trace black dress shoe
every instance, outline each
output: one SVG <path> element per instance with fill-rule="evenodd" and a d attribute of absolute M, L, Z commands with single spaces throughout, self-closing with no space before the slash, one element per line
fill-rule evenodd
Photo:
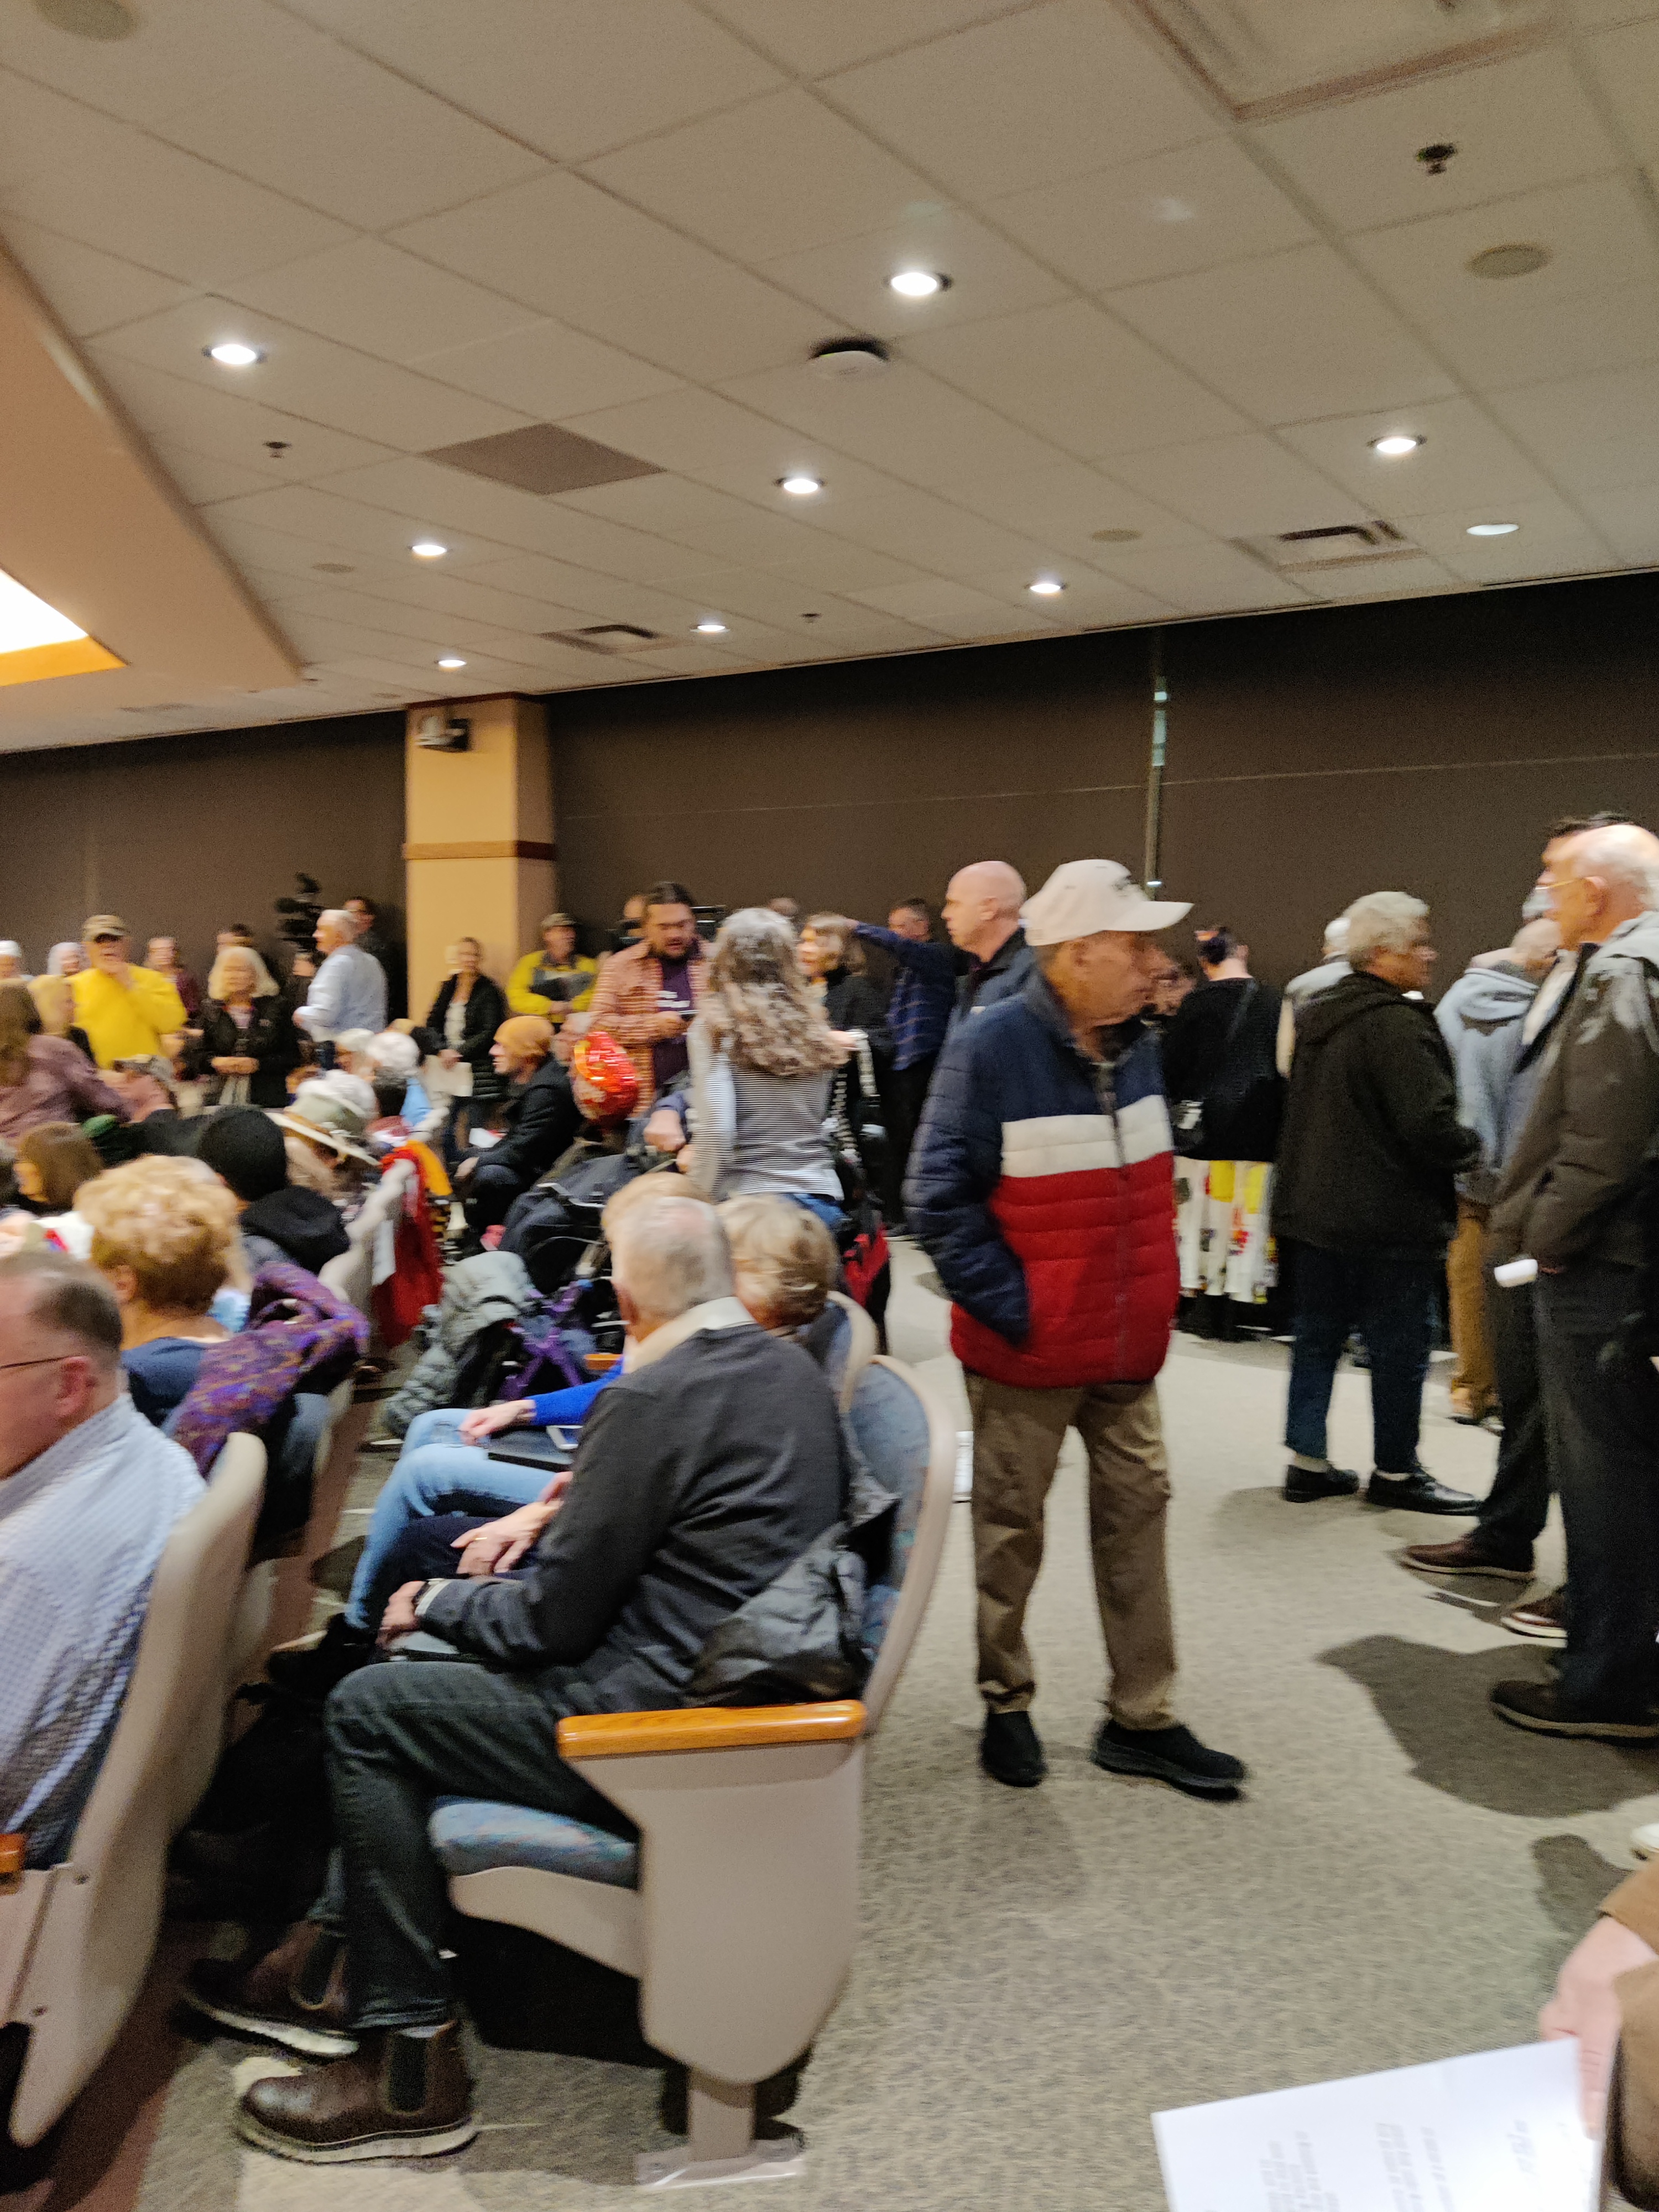
<path fill-rule="evenodd" d="M 1237 1758 L 1205 1747 L 1184 1726 L 1176 1725 L 1156 1730 L 1130 1729 L 1109 1718 L 1098 1730 L 1091 1755 L 1095 1764 L 1109 1771 L 1164 1781 L 1187 1794 L 1208 1797 L 1233 1797 L 1247 1778 L 1247 1769 Z"/>
<path fill-rule="evenodd" d="M 1650 1715 L 1593 1716 L 1565 1704 L 1555 1682 L 1542 1683 L 1534 1680 L 1507 1680 L 1498 1683 L 1489 1693 L 1489 1701 L 1495 1714 L 1512 1725 L 1536 1733 L 1617 1742 L 1659 1741 L 1659 1719 Z"/>
<path fill-rule="evenodd" d="M 1046 1776 L 1047 1765 L 1041 1741 L 1026 1711 L 1003 1712 L 987 1711 L 980 1748 L 980 1763 L 989 1776 L 1009 1787 L 1030 1788 L 1040 1784 Z"/>
<path fill-rule="evenodd" d="M 1286 1502 L 1303 1503 L 1338 1497 L 1352 1497 L 1361 1486 L 1358 1474 L 1333 1467 L 1319 1471 L 1303 1468 L 1293 1463 L 1287 1465 L 1282 1494 Z"/>
<path fill-rule="evenodd" d="M 1420 1468 L 1407 1474 L 1389 1475 L 1373 1471 L 1365 1492 L 1366 1502 L 1376 1507 L 1447 1516 L 1474 1516 L 1478 1511 L 1479 1501 L 1471 1494 L 1441 1483 Z"/>

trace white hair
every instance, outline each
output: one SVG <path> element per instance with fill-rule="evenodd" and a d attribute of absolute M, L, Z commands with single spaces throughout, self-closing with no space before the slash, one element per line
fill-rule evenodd
<path fill-rule="evenodd" d="M 1595 878 L 1610 889 L 1638 897 L 1644 909 L 1659 908 L 1659 846 L 1650 834 L 1632 824 L 1620 824 L 1589 830 L 1574 838 L 1565 858 L 1577 878 Z"/>
<path fill-rule="evenodd" d="M 1326 927 L 1323 939 L 1323 949 L 1334 957 L 1345 953 L 1349 934 L 1349 917 L 1345 914 L 1332 920 Z"/>
<path fill-rule="evenodd" d="M 358 931 L 357 919 L 344 908 L 329 908 L 320 911 L 318 919 L 318 927 L 327 924 L 340 931 L 349 939 L 356 938 Z"/>
<path fill-rule="evenodd" d="M 1409 952 L 1419 941 L 1421 929 L 1431 911 L 1425 902 L 1404 892 L 1383 891 L 1364 896 L 1346 909 L 1346 956 L 1353 969 L 1361 970 L 1378 954 Z"/>
<path fill-rule="evenodd" d="M 703 1302 L 733 1295 L 734 1283 L 730 1249 L 725 1230 L 714 1210 L 696 1198 L 665 1192 L 661 1199 L 634 1206 L 619 1220 L 612 1243 L 612 1279 L 628 1293 L 642 1315 L 657 1322 L 671 1321 Z"/>
<path fill-rule="evenodd" d="M 419 1047 L 411 1036 L 395 1030 L 386 1030 L 373 1037 L 366 1050 L 366 1056 L 373 1071 L 377 1074 L 390 1078 L 411 1078 L 419 1068 L 422 1056 Z"/>

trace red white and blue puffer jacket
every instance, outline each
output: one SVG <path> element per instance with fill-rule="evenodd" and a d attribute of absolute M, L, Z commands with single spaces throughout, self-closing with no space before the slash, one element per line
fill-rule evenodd
<path fill-rule="evenodd" d="M 1021 993 L 961 1024 L 940 1055 L 913 1153 L 905 1190 L 906 1213 L 953 1301 L 951 1346 L 967 1370 L 1030 1389 L 1151 1381 L 1164 1364 L 1178 1294 L 1170 1135 L 1156 1037 L 1139 1024 L 1129 1024 L 1121 1049 L 1107 1065 L 1094 1065 L 1076 1047 L 1062 1010 L 1041 975 L 1034 973 Z"/>

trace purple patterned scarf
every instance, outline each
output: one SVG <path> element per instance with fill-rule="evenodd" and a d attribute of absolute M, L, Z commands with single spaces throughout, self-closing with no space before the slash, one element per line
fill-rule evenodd
<path fill-rule="evenodd" d="M 369 1344 L 369 1322 L 356 1309 L 336 1296 L 313 1275 L 289 1263 L 274 1263 L 261 1269 L 254 1279 L 246 1324 L 239 1334 L 211 1345 L 204 1355 L 195 1382 L 169 1426 L 171 1434 L 191 1455 L 205 1478 L 231 1433 L 260 1431 L 293 1393 L 301 1389 L 325 1395 L 349 1376 Z"/>

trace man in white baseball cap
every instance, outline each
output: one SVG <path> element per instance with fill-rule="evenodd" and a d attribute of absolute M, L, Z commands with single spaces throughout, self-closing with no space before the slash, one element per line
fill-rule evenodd
<path fill-rule="evenodd" d="M 1034 965 L 1020 991 L 956 1026 L 938 1065 L 906 1185 L 906 1214 L 953 1300 L 951 1341 L 964 1372 L 975 1431 L 973 1519 L 978 1600 L 979 1686 L 987 1708 L 980 1760 L 989 1776 L 1012 1787 L 1039 1784 L 1047 1765 L 1029 1711 L 1036 1688 L 1023 1622 L 1043 1553 L 1045 1503 L 1068 1427 L 1077 1427 L 1087 1452 L 1092 1562 L 1112 1680 L 1091 1756 L 1106 1770 L 1162 1780 L 1197 1796 L 1232 1797 L 1246 1776 L 1239 1760 L 1206 1748 L 1174 1716 L 1176 1659 L 1164 1548 L 1169 1485 L 1156 1390 L 1177 1301 L 1171 1144 L 1157 1038 L 1139 1019 L 1161 963 L 1155 935 L 1187 915 L 1187 902 L 1152 901 L 1117 862 L 1090 858 L 1061 866 L 1021 910 Z"/>

